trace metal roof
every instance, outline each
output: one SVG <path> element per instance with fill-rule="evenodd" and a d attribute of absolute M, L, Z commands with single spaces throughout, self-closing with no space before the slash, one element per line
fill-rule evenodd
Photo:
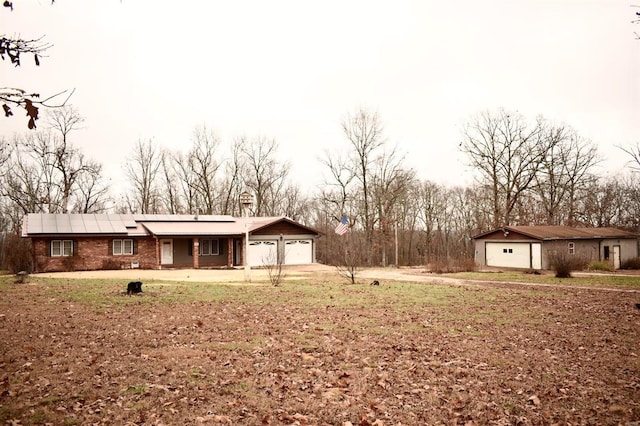
<path fill-rule="evenodd" d="M 159 236 L 187 236 L 194 235 L 205 236 L 209 235 L 213 236 L 222 235 L 242 235 L 245 231 L 244 226 L 236 222 L 202 222 L 198 221 L 186 222 L 148 222 L 146 221 L 141 223 L 151 234 Z"/>
<path fill-rule="evenodd" d="M 261 229 L 272 224 L 283 220 L 307 230 L 311 233 L 319 233 L 314 230 L 284 217 L 241 217 L 237 218 L 227 215 L 181 215 L 121 214 L 28 214 L 25 218 L 22 233 L 22 237 L 27 237 L 47 235 L 111 235 L 144 236 L 155 235 L 159 236 L 220 235 L 240 235 L 246 232 L 245 223 L 251 232 Z"/>
<path fill-rule="evenodd" d="M 576 228 L 565 226 L 508 226 L 492 230 L 473 237 L 475 240 L 496 232 L 503 232 L 507 231 L 519 233 L 535 239 L 545 240 L 566 239 L 593 239 L 616 238 L 638 238 L 637 234 L 611 227 L 589 228 Z"/>

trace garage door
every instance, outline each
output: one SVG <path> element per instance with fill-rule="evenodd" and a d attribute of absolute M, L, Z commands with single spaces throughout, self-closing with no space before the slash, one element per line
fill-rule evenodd
<path fill-rule="evenodd" d="M 250 241 L 248 252 L 248 264 L 252 266 L 260 266 L 273 264 L 277 264 L 277 243 L 274 241 Z"/>
<path fill-rule="evenodd" d="M 289 240 L 285 242 L 284 264 L 307 264 L 312 263 L 312 240 Z"/>
<path fill-rule="evenodd" d="M 521 268 L 531 268 L 531 247 L 530 243 L 509 243 L 487 242 L 485 248 L 487 266 Z"/>

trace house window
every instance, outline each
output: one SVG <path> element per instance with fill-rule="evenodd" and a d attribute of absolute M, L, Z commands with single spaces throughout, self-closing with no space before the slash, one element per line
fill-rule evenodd
<path fill-rule="evenodd" d="M 113 255 L 133 255 L 133 239 L 113 239 Z"/>
<path fill-rule="evenodd" d="M 62 256 L 73 256 L 73 240 L 51 240 L 51 256 L 57 257 Z"/>
<path fill-rule="evenodd" d="M 571 255 L 575 254 L 575 243 L 573 242 L 569 242 L 568 245 L 568 254 L 572 254 Z"/>
<path fill-rule="evenodd" d="M 199 256 L 219 255 L 219 239 L 201 239 L 199 243 Z"/>
<path fill-rule="evenodd" d="M 604 260 L 609 260 L 610 256 L 610 247 L 608 246 L 604 246 Z"/>
<path fill-rule="evenodd" d="M 506 249 L 508 248 L 504 248 L 503 251 L 503 253 L 513 253 L 513 249 L 512 248 Z"/>

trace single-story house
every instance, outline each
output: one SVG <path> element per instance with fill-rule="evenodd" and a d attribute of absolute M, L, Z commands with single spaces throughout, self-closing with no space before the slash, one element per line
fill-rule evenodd
<path fill-rule="evenodd" d="M 158 269 L 165 268 L 201 268 L 232 267 L 244 265 L 245 235 L 250 235 L 246 259 L 251 266 L 282 264 L 306 264 L 315 263 L 316 240 L 320 236 L 320 232 L 285 217 L 234 217 L 226 215 L 171 215 L 149 214 L 28 214 L 23 220 L 22 237 L 31 239 L 34 251 L 34 268 L 36 272 L 130 268 Z"/>
<path fill-rule="evenodd" d="M 475 261 L 477 265 L 482 266 L 537 269 L 550 269 L 550 255 L 563 252 L 578 259 L 588 262 L 599 261 L 608 262 L 615 269 L 619 269 L 622 262 L 638 257 L 638 235 L 630 232 L 609 227 L 597 228 L 576 228 L 565 226 L 507 226 L 474 236 L 475 244 Z"/>

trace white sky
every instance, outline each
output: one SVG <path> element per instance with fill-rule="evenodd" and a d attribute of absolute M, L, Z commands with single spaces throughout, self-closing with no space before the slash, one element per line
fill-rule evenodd
<path fill-rule="evenodd" d="M 44 35 L 53 46 L 37 68 L 29 58 L 23 58 L 23 66 L 15 70 L 6 60 L 0 66 L 0 85 L 48 94 L 75 87 L 71 102 L 85 118 L 84 129 L 71 139 L 86 155 L 103 163 L 109 176 L 117 181 L 125 159 L 138 139 L 149 140 L 171 149 L 190 146 L 194 127 L 205 124 L 228 143 L 236 136 L 261 136 L 277 139 L 282 159 L 292 162 L 292 177 L 308 189 L 321 182 L 323 170 L 318 160 L 326 149 L 337 149 L 346 142 L 340 128 L 341 118 L 361 107 L 380 113 L 388 140 L 407 154 L 407 165 L 417 170 L 419 177 L 447 184 L 468 184 L 472 178 L 458 149 L 463 123 L 482 110 L 500 108 L 519 111 L 532 120 L 537 115 L 573 126 L 579 134 L 596 142 L 606 160 L 602 173 L 621 171 L 627 158 L 616 146 L 628 146 L 640 140 L 640 42 L 633 34 L 640 26 L 631 24 L 635 10 L 627 0 L 460 0 L 455 2 L 418 0 L 332 0 L 317 2 L 298 0 L 183 0 L 95 0 L 15 0 L 15 11 L 0 10 L 2 32 L 31 39 Z M 21 113 L 11 119 L 0 117 L 0 135 L 10 136 L 16 131 L 28 131 Z"/>

